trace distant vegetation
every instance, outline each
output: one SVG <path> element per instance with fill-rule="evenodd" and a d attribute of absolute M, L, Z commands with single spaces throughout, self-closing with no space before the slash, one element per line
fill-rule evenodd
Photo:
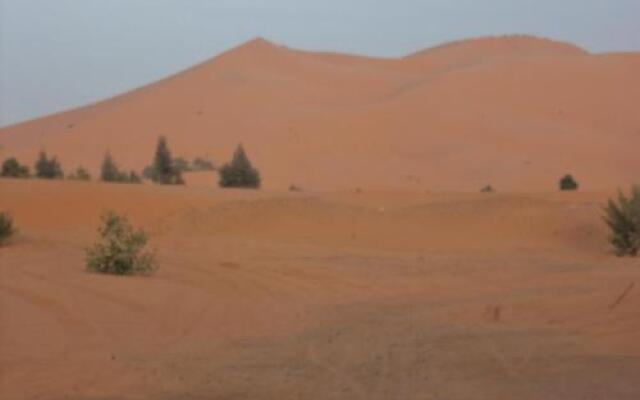
<path fill-rule="evenodd" d="M 495 191 L 495 189 L 491 186 L 493 185 L 487 185 L 481 189 L 481 192 L 484 193 L 494 193 Z"/>
<path fill-rule="evenodd" d="M 239 145 L 234 153 L 232 161 L 222 166 L 219 171 L 220 175 L 220 179 L 219 183 L 221 187 L 228 188 L 244 188 L 259 189 L 261 182 L 260 175 L 257 169 L 254 168 L 248 158 L 242 145 Z"/>
<path fill-rule="evenodd" d="M 57 161 L 56 157 L 48 158 L 47 153 L 43 151 L 39 153 L 39 157 L 35 165 L 35 171 L 36 177 L 43 179 L 62 179 L 64 176 L 60 163 Z"/>
<path fill-rule="evenodd" d="M 76 170 L 67 176 L 67 179 L 71 180 L 82 181 L 89 181 L 91 180 L 91 176 L 89 172 L 84 168 L 79 166 Z"/>
<path fill-rule="evenodd" d="M 146 274 L 156 269 L 155 257 L 152 252 L 145 250 L 148 240 L 146 232 L 132 228 L 126 216 L 117 214 L 111 211 L 101 216 L 101 225 L 99 229 L 100 241 L 86 251 L 86 263 L 89 270 L 100 273 L 119 275 Z"/>
<path fill-rule="evenodd" d="M 6 212 L 0 212 L 0 246 L 4 244 L 15 232 L 15 230 L 11 216 Z"/>
<path fill-rule="evenodd" d="M 640 251 L 640 186 L 635 186 L 631 192 L 631 196 L 627 197 L 623 192 L 620 192 L 617 200 L 610 199 L 605 209 L 605 220 L 611 231 L 610 242 L 614 247 L 618 256 L 637 256 Z"/>
<path fill-rule="evenodd" d="M 192 170 L 197 171 L 211 171 L 215 170 L 215 168 L 214 164 L 210 161 L 206 159 L 200 157 L 196 157 L 192 162 Z"/>
<path fill-rule="evenodd" d="M 105 182 L 120 183 L 131 183 L 135 184 L 142 183 L 140 176 L 133 170 L 128 173 L 120 171 L 116 163 L 113 158 L 108 151 L 105 155 L 101 168 L 101 180 Z"/>
<path fill-rule="evenodd" d="M 578 182 L 576 181 L 572 175 L 568 174 L 561 178 L 561 179 L 559 183 L 559 187 L 561 191 L 574 191 L 578 190 L 579 186 Z"/>
<path fill-rule="evenodd" d="M 30 178 L 29 166 L 21 165 L 17 159 L 13 157 L 7 159 L 3 162 L 1 171 L 0 176 L 4 177 L 15 178 Z"/>
<path fill-rule="evenodd" d="M 146 168 L 143 174 L 154 182 L 154 183 L 166 185 L 180 185 L 185 183 L 182 177 L 182 171 L 173 159 L 166 140 L 162 135 L 158 140 L 156 150 L 152 164 Z"/>

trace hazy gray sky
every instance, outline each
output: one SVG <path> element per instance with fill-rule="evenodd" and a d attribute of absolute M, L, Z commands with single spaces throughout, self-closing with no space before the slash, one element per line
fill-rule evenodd
<path fill-rule="evenodd" d="M 594 52 L 640 50 L 640 0 L 326 0 L 320 1 L 290 0 L 0 0 L 0 126 L 96 101 L 153 81 L 199 62 L 256 36 L 260 36 L 288 46 L 313 50 L 331 50 L 381 56 L 396 56 L 451 40 L 473 36 L 512 33 L 529 33 L 573 42 Z"/>

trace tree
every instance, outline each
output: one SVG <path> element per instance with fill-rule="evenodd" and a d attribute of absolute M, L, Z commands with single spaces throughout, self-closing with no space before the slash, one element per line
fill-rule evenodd
<path fill-rule="evenodd" d="M 607 205 L 604 209 L 605 213 L 604 219 L 611 231 L 610 242 L 614 247 L 618 256 L 637 256 L 640 251 L 640 186 L 635 186 L 631 192 L 631 196 L 627 197 L 623 192 L 619 192 L 617 202 L 610 198 Z"/>
<path fill-rule="evenodd" d="M 172 184 L 184 184 L 180 170 L 176 167 L 170 151 L 165 137 L 161 136 L 158 140 L 155 154 L 150 173 L 152 181 L 159 184 L 169 185 Z"/>
<path fill-rule="evenodd" d="M 60 164 L 54 156 L 50 160 L 45 152 L 43 151 L 39 153 L 39 157 L 35 165 L 36 177 L 44 179 L 61 179 L 64 175 Z"/>
<path fill-rule="evenodd" d="M 561 191 L 574 191 L 578 190 L 579 186 L 579 185 L 572 175 L 568 174 L 567 175 L 566 175 L 560 180 L 559 185 Z"/>
<path fill-rule="evenodd" d="M 129 183 L 138 184 L 143 182 L 140 177 L 136 172 L 132 170 L 128 173 L 120 171 L 116 163 L 109 152 L 107 152 L 103 161 L 101 171 L 101 177 L 102 181 L 106 182 L 123 183 Z"/>
<path fill-rule="evenodd" d="M 123 175 L 120 171 L 110 152 L 106 152 L 101 168 L 101 180 L 105 182 L 122 182 L 126 175 Z"/>
<path fill-rule="evenodd" d="M 28 178 L 30 175 L 29 167 L 21 165 L 17 159 L 13 157 L 7 159 L 3 162 L 1 171 L 0 176 L 4 177 L 19 178 Z"/>
<path fill-rule="evenodd" d="M 253 167 L 246 154 L 242 144 L 240 144 L 235 151 L 232 161 L 224 165 L 220 169 L 220 179 L 219 183 L 221 187 L 230 188 L 251 188 L 256 189 L 260 187 L 261 181 L 259 171 Z"/>
<path fill-rule="evenodd" d="M 126 217 L 110 211 L 101 216 L 102 225 L 98 229 L 101 240 L 86 251 L 86 265 L 89 270 L 101 273 L 119 275 L 144 274 L 151 272 L 156 268 L 154 253 L 144 250 L 148 240 L 146 232 L 142 230 L 134 230 Z"/>

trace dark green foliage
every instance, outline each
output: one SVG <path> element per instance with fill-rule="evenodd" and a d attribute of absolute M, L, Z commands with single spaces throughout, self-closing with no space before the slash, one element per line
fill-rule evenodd
<path fill-rule="evenodd" d="M 0 212 L 0 245 L 4 244 L 15 232 L 15 230 L 11 216 L 6 212 Z"/>
<path fill-rule="evenodd" d="M 181 172 L 187 172 L 192 170 L 192 168 L 189 164 L 184 158 L 179 157 L 174 159 L 174 165 L 177 170 Z"/>
<path fill-rule="evenodd" d="M 4 177 L 17 178 L 27 178 L 31 175 L 28 167 L 20 164 L 16 158 L 12 157 L 7 159 L 3 162 L 1 171 L 0 176 Z"/>
<path fill-rule="evenodd" d="M 144 250 L 148 240 L 147 234 L 142 230 L 133 230 L 126 216 L 117 214 L 111 211 L 101 217 L 102 224 L 98 230 L 100 237 L 100 241 L 86 251 L 86 265 L 89 270 L 101 273 L 120 275 L 145 274 L 157 269 L 153 253 Z"/>
<path fill-rule="evenodd" d="M 249 188 L 256 189 L 260 187 L 261 180 L 258 170 L 253 167 L 246 154 L 242 145 L 239 145 L 234 154 L 232 161 L 221 167 L 219 171 L 220 175 L 220 186 L 227 188 Z"/>
<path fill-rule="evenodd" d="M 198 157 L 197 157 L 193 160 L 192 164 L 192 168 L 193 170 L 202 171 L 211 171 L 215 170 L 215 166 L 214 165 L 211 161 Z"/>
<path fill-rule="evenodd" d="M 39 157 L 35 165 L 35 170 L 37 178 L 46 179 L 62 179 L 64 175 L 61 167 L 59 162 L 57 161 L 56 157 L 48 158 L 47 154 L 43 151 L 44 152 L 40 152 Z"/>
<path fill-rule="evenodd" d="M 640 251 L 640 186 L 635 186 L 631 192 L 631 196 L 627 197 L 624 193 L 620 192 L 617 201 L 610 199 L 606 207 L 604 208 L 605 214 L 604 218 L 611 231 L 610 242 L 614 247 L 618 256 L 637 256 Z"/>
<path fill-rule="evenodd" d="M 101 168 L 101 180 L 105 182 L 120 182 L 123 177 L 111 155 L 110 152 L 107 152 L 103 160 Z"/>
<path fill-rule="evenodd" d="M 482 193 L 494 193 L 495 191 L 495 189 L 490 185 L 484 186 L 481 190 Z"/>
<path fill-rule="evenodd" d="M 103 161 L 101 169 L 101 177 L 102 181 L 106 182 L 119 183 L 130 183 L 137 184 L 142 183 L 142 181 L 138 174 L 134 171 L 130 171 L 129 173 L 121 172 L 109 152 L 107 152 Z"/>
<path fill-rule="evenodd" d="M 91 176 L 88 171 L 84 168 L 82 167 L 77 167 L 75 171 L 68 176 L 69 181 L 70 180 L 83 181 L 89 181 L 91 180 Z"/>
<path fill-rule="evenodd" d="M 161 136 L 158 141 L 156 150 L 150 173 L 152 181 L 159 184 L 169 185 L 184 184 L 181 172 L 175 164 L 165 138 Z"/>
<path fill-rule="evenodd" d="M 572 175 L 568 174 L 567 174 L 560 180 L 559 185 L 561 191 L 574 191 L 578 190 L 579 186 L 577 182 L 573 177 Z"/>

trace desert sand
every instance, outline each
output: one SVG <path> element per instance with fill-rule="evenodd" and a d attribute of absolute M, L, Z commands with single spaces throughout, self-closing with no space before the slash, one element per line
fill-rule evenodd
<path fill-rule="evenodd" d="M 638 260 L 615 258 L 608 247 L 600 207 L 610 193 L 484 194 L 364 191 L 305 193 L 235 191 L 195 187 L 164 187 L 89 183 L 1 180 L 0 208 L 11 212 L 22 231 L 0 252 L 1 392 L 5 399 L 548 399 L 637 399 L 640 394 L 639 287 L 632 288 L 623 299 L 618 299 L 632 283 L 640 284 Z M 107 208 L 127 213 L 135 224 L 149 230 L 161 269 L 149 277 L 110 277 L 85 272 L 83 249 L 95 240 L 99 214 Z"/>
<path fill-rule="evenodd" d="M 314 53 L 290 49 L 258 38 L 200 65 L 155 84 L 94 105 L 0 130 L 0 158 L 13 155 L 31 164 L 40 149 L 56 154 L 69 172 L 80 164 L 97 173 L 103 154 L 109 149 L 123 167 L 140 170 L 150 162 L 158 135 L 166 135 L 175 154 L 186 157 L 209 156 L 219 164 L 228 161 L 236 145 L 241 141 L 262 173 L 265 188 L 286 190 L 292 183 L 312 190 L 344 190 L 360 186 L 378 189 L 417 189 L 474 191 L 489 183 L 501 190 L 553 190 L 559 177 L 569 172 L 591 190 L 610 190 L 634 180 L 640 164 L 636 149 L 640 146 L 640 72 L 640 54 L 591 54 L 572 45 L 525 36 L 464 40 L 396 59 L 378 59 L 338 54 Z"/>
<path fill-rule="evenodd" d="M 628 187 L 640 172 L 640 54 L 591 54 L 572 45 L 518 35 L 457 42 L 396 59 L 379 59 L 331 53 L 310 53 L 255 40 L 171 78 L 104 102 L 0 130 L 0 159 L 13 155 L 31 164 L 41 149 L 58 156 L 67 172 L 82 164 L 96 174 L 105 151 L 109 149 L 122 167 L 140 169 L 150 162 L 158 134 L 166 135 L 175 156 L 208 156 L 221 164 L 241 141 L 263 176 L 263 191 L 219 190 L 215 172 L 188 173 L 186 186 L 123 185 L 87 182 L 0 179 L 0 209 L 12 214 L 19 231 L 0 251 L 0 398 L 9 400 L 368 399 L 447 400 L 636 400 L 640 398 L 640 267 L 637 259 L 615 258 L 609 245 L 601 208 L 617 187 Z M 160 267 L 152 276 L 114 277 L 86 272 L 84 249 L 96 241 L 99 216 L 107 209 L 127 214 L 135 225 L 148 230 Z M 558 193 L 557 179 L 571 171 L 582 185 L 579 192 Z M 479 193 L 480 187 L 491 183 L 497 193 Z M 286 191 L 292 183 L 305 189 L 301 192 Z"/>

